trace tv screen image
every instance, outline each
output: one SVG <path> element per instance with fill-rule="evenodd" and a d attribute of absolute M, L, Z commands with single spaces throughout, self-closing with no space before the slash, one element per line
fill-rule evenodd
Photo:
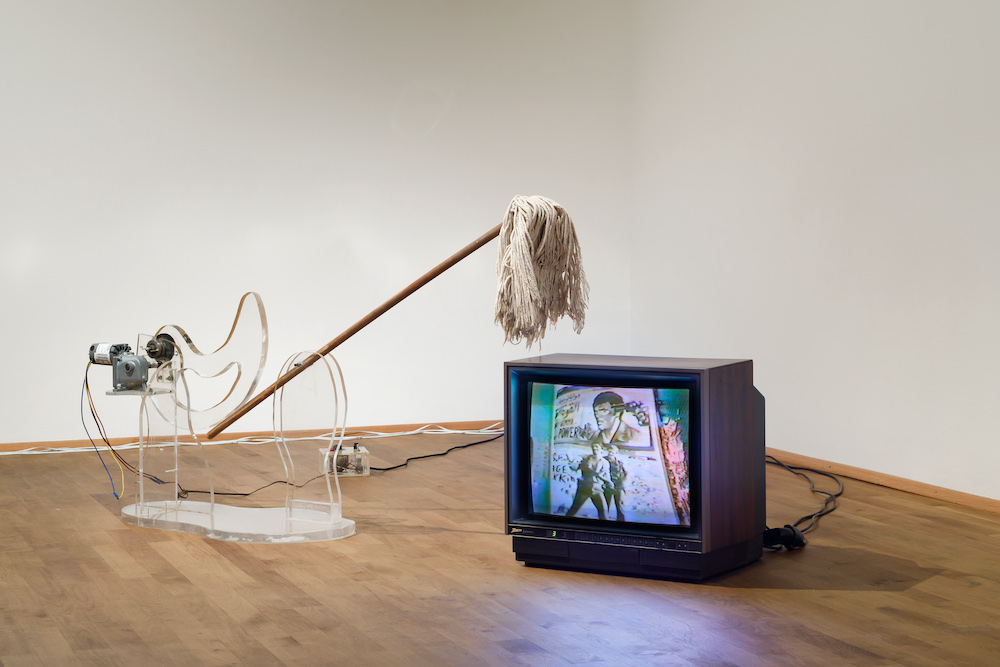
<path fill-rule="evenodd" d="M 536 382 L 531 385 L 530 423 L 532 512 L 538 514 L 685 527 L 691 526 L 689 492 L 689 455 L 685 436 L 689 425 L 690 392 L 686 389 L 562 385 Z"/>

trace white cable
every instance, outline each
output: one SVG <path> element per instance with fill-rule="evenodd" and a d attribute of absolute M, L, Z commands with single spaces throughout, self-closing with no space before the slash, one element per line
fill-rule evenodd
<path fill-rule="evenodd" d="M 343 439 L 361 440 L 426 434 L 433 435 L 498 435 L 504 433 L 503 422 L 497 422 L 481 429 L 451 429 L 435 424 L 430 424 L 411 431 L 398 432 L 357 431 L 348 433 Z M 90 447 L 78 446 L 80 447 L 31 447 L 23 450 L 0 452 L 0 456 L 40 454 L 54 454 L 93 451 Z M 275 442 L 273 437 L 259 436 L 250 436 L 238 439 L 201 442 L 202 445 L 240 444 L 266 444 Z M 309 437 L 293 438 L 285 438 L 287 442 L 304 441 L 331 437 L 329 433 Z M 133 442 L 112 446 L 119 451 L 139 448 L 140 443 Z M 176 444 L 188 446 L 200 443 L 195 442 L 180 442 Z"/>
<path fill-rule="evenodd" d="M 444 435 L 498 435 L 504 432 L 502 422 L 497 422 L 489 426 L 479 429 L 463 430 L 451 429 L 435 424 L 427 425 L 411 431 L 395 432 L 354 431 L 355 435 L 345 436 L 345 439 L 372 439 L 423 434 Z"/>

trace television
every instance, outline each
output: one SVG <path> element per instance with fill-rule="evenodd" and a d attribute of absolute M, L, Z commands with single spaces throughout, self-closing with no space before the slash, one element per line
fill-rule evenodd
<path fill-rule="evenodd" d="M 753 361 L 555 354 L 505 362 L 505 495 L 506 533 L 512 535 L 515 558 L 529 566 L 691 581 L 698 581 L 749 564 L 762 556 L 765 521 L 764 397 L 753 387 Z"/>

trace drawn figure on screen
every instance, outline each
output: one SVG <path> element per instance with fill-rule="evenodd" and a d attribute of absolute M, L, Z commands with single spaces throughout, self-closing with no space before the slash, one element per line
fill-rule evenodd
<path fill-rule="evenodd" d="M 604 485 L 610 483 L 610 467 L 608 462 L 604 457 L 604 450 L 597 442 L 591 445 L 592 454 L 582 458 L 578 464 L 573 467 L 579 471 L 579 477 L 577 481 L 577 488 L 572 505 L 565 515 L 571 518 L 580 510 L 587 500 L 591 501 L 597 509 L 599 519 L 606 520 L 604 501 L 602 490 Z"/>
<path fill-rule="evenodd" d="M 610 444 L 605 447 L 607 452 L 606 459 L 609 465 L 609 481 L 604 483 L 603 493 L 609 511 L 613 501 L 616 511 L 616 521 L 625 521 L 622 502 L 627 472 L 619 456 L 618 446 Z"/>
<path fill-rule="evenodd" d="M 614 392 L 607 391 L 599 394 L 595 397 L 593 404 L 593 410 L 598 429 L 594 440 L 605 446 L 611 444 L 619 445 L 626 444 L 637 439 L 640 433 L 637 429 L 627 424 L 623 420 L 625 405 L 620 395 Z"/>
<path fill-rule="evenodd" d="M 689 478 L 687 452 L 681 437 L 681 430 L 678 421 L 671 416 L 666 416 L 663 425 L 660 429 L 661 446 L 667 466 L 668 479 L 675 510 L 681 522 L 687 525 L 690 521 L 690 511 Z"/>

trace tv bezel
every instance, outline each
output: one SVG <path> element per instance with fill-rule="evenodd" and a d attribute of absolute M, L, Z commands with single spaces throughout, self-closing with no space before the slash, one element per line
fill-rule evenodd
<path fill-rule="evenodd" d="M 598 532 L 612 534 L 699 540 L 701 532 L 700 504 L 694 501 L 700 494 L 701 453 L 701 423 L 700 378 L 697 373 L 674 370 L 557 366 L 510 368 L 507 378 L 510 406 L 517 413 L 508 415 L 506 423 L 508 430 L 506 504 L 508 530 L 512 526 Z M 684 389 L 689 391 L 689 399 L 686 431 L 687 435 L 689 496 L 691 500 L 690 525 L 664 524 L 562 516 L 534 511 L 530 475 L 532 441 L 530 413 L 533 384 L 562 385 L 585 387 L 657 389 Z"/>

